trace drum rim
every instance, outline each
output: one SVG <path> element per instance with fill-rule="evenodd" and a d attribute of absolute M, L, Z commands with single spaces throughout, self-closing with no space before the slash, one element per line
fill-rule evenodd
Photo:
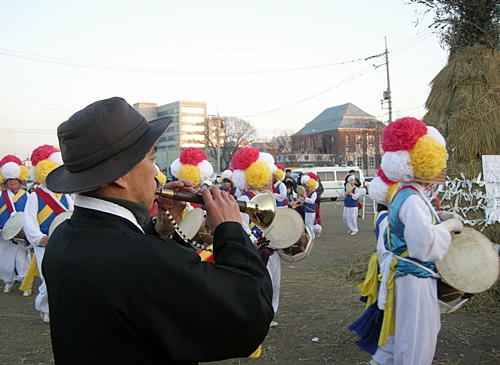
<path fill-rule="evenodd" d="M 58 226 L 66 220 L 71 218 L 71 217 L 73 213 L 72 211 L 64 211 L 56 216 L 52 221 L 49 227 L 49 236 L 52 235 L 53 232 L 57 226 Z"/>
<path fill-rule="evenodd" d="M 203 209 L 199 208 L 194 208 L 186 214 L 178 225 L 180 230 L 188 239 L 192 239 L 199 231 L 201 226 L 202 226 L 204 217 L 204 213 Z M 195 223 L 199 220 L 199 224 L 197 228 L 195 228 Z M 188 227 L 183 227 L 188 223 L 193 225 Z"/>
<path fill-rule="evenodd" d="M 16 212 L 12 215 L 9 218 L 5 223 L 3 228 L 2 231 L 2 237 L 5 241 L 9 241 L 15 238 L 23 228 L 23 212 L 19 211 L 21 212 Z M 16 226 L 11 227 L 12 223 L 13 222 L 19 226 L 20 227 Z M 18 231 L 13 234 L 14 230 Z"/>
<path fill-rule="evenodd" d="M 278 249 L 282 249 L 290 247 L 294 245 L 301 237 L 305 226 L 302 218 L 299 213 L 292 209 L 288 208 L 280 208 L 277 209 L 275 218 L 272 226 L 268 229 L 264 231 L 264 236 L 271 241 L 269 245 L 271 248 Z M 280 215 L 284 215 L 284 217 L 295 217 L 293 218 L 288 218 L 298 221 L 293 224 L 293 228 L 300 227 L 300 233 L 297 229 L 297 232 L 293 232 L 291 228 L 288 232 L 292 233 L 296 236 L 299 236 L 291 243 L 286 243 L 286 245 L 277 245 L 277 243 L 283 242 L 288 242 L 293 239 L 292 235 L 286 237 L 286 240 L 281 237 L 275 237 L 273 232 L 279 232 L 280 234 L 284 233 L 275 224 L 280 218 L 277 217 Z M 300 225 L 298 224 L 300 221 Z"/>

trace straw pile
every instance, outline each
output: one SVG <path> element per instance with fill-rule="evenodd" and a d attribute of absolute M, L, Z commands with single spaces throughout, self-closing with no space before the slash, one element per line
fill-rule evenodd
<path fill-rule="evenodd" d="M 500 53 L 479 45 L 454 52 L 447 64 L 431 82 L 432 89 L 426 102 L 427 113 L 423 119 L 426 124 L 434 126 L 441 132 L 446 139 L 449 154 L 448 167 L 448 174 L 451 178 L 458 177 L 462 172 L 470 179 L 477 176 L 482 170 L 482 155 L 500 155 Z M 483 233 L 489 237 L 492 242 L 500 242 L 500 228 L 498 222 L 494 225 L 487 227 Z M 476 219 L 485 212 L 472 212 L 466 218 L 470 220 Z"/>

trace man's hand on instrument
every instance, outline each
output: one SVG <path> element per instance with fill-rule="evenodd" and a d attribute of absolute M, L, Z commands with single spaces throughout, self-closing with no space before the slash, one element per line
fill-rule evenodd
<path fill-rule="evenodd" d="M 463 217 L 458 214 L 454 212 L 440 211 L 442 212 L 438 212 L 439 218 L 442 220 L 440 221 L 445 221 L 454 218 L 456 218 L 463 222 L 464 221 Z"/>
<path fill-rule="evenodd" d="M 201 193 L 203 197 L 205 210 L 206 210 L 207 214 L 205 222 L 206 226 L 214 233 L 218 225 L 225 222 L 236 222 L 242 224 L 241 216 L 238 205 L 233 197 L 225 192 L 220 190 L 217 186 L 213 186 L 208 189 L 203 189 Z"/>
<path fill-rule="evenodd" d="M 182 219 L 183 213 L 186 206 L 186 202 L 182 201 L 164 198 L 162 198 L 157 200 L 157 221 L 155 227 L 155 229 L 161 237 L 165 237 L 174 231 L 174 226 L 172 222 L 165 213 L 167 210 L 178 225 Z M 164 185 L 165 190 L 166 189 L 174 190 L 191 193 L 197 193 L 197 191 L 192 188 L 193 184 L 187 181 L 174 181 Z"/>

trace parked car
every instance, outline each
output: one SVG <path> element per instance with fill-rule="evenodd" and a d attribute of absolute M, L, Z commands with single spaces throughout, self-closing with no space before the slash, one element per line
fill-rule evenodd
<path fill-rule="evenodd" d="M 322 194 L 322 198 L 329 198 L 333 200 L 340 197 L 344 188 L 345 178 L 349 173 L 350 169 L 355 171 L 355 175 L 360 181 L 362 185 L 365 180 L 363 172 L 359 167 L 352 166 L 342 167 L 334 166 L 326 167 L 321 167 L 301 168 L 292 171 L 291 176 L 296 180 L 300 173 L 304 173 L 313 172 L 320 178 L 324 188 L 324 193 Z"/>
<path fill-rule="evenodd" d="M 367 190 L 371 182 L 375 177 L 373 176 L 368 176 L 366 177 L 365 178 L 363 187 L 364 186 Z"/>

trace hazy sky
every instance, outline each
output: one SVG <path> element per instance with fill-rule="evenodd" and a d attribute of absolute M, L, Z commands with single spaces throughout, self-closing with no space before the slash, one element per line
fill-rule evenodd
<path fill-rule="evenodd" d="M 207 113 L 241 117 L 250 122 L 264 139 L 285 132 L 293 134 L 327 108 L 350 102 L 381 120 L 387 120 L 387 109 L 381 109 L 382 92 L 387 89 L 387 75 L 383 57 L 368 58 L 385 52 L 384 35 L 388 42 L 391 90 L 393 98 L 393 119 L 407 115 L 422 117 L 425 113 L 424 104 L 429 91 L 429 83 L 446 63 L 448 53 L 440 47 L 436 36 L 429 27 L 433 15 L 421 13 L 422 7 L 399 0 L 339 0 L 167 1 L 106 1 L 0 0 L 0 157 L 13 152 L 24 160 L 40 144 L 57 144 L 56 127 L 76 111 L 97 100 L 119 95 L 132 104 L 143 101 L 163 104 L 180 100 L 207 102 Z"/>

